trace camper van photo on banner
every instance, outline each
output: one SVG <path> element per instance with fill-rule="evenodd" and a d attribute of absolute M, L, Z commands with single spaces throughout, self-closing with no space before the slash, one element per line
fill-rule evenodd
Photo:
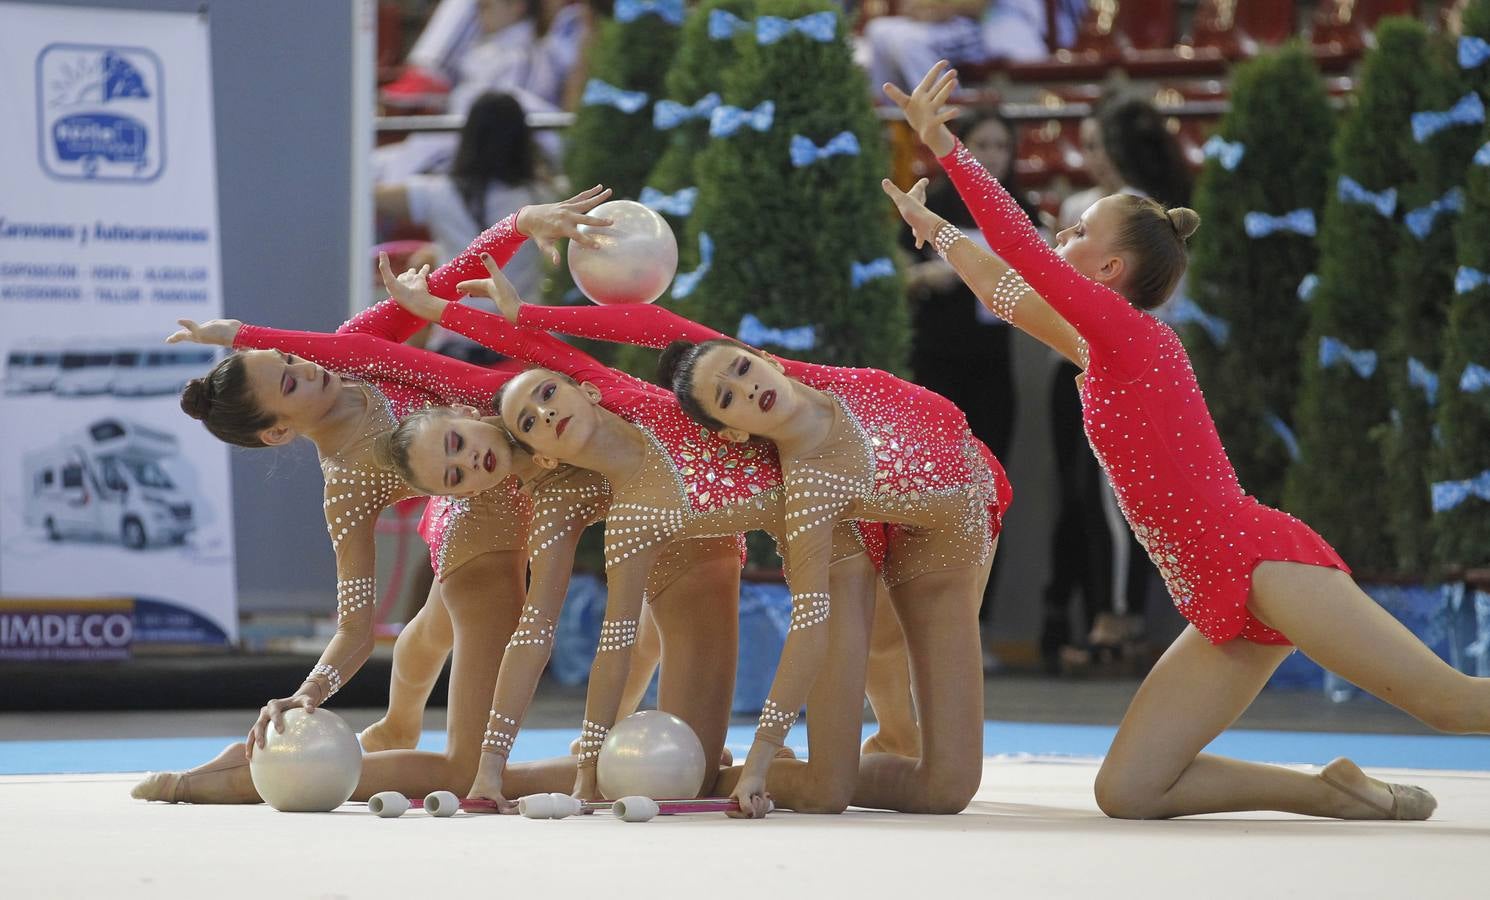
<path fill-rule="evenodd" d="M 0 146 L 0 167 L 7 181 L 0 199 L 0 416 L 7 437 L 0 445 L 0 659 L 61 660 L 121 658 L 143 643 L 225 644 L 236 639 L 236 604 L 228 450 L 178 410 L 178 394 L 187 379 L 207 371 L 219 356 L 212 348 L 161 342 L 177 318 L 210 319 L 222 315 L 214 134 L 208 20 L 194 14 L 47 7 L 0 1 L 0 117 L 13 132 Z"/>

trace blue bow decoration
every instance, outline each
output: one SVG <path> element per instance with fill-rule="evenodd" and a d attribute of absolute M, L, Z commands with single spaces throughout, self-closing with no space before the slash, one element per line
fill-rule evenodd
<path fill-rule="evenodd" d="M 692 119 L 708 119 L 721 102 L 720 96 L 713 91 L 701 97 L 690 106 L 666 99 L 657 102 L 653 110 L 653 125 L 656 130 L 668 130 Z"/>
<path fill-rule="evenodd" d="M 1319 362 L 1321 367 L 1327 368 L 1341 361 L 1346 362 L 1361 378 L 1369 378 L 1373 375 L 1377 365 L 1377 353 L 1373 350 L 1353 350 L 1341 341 L 1330 336 L 1321 336 L 1319 348 Z"/>
<path fill-rule="evenodd" d="M 1221 166 L 1228 171 L 1234 171 L 1241 161 L 1245 153 L 1245 145 L 1241 142 L 1229 142 L 1217 135 L 1213 135 L 1202 145 L 1203 156 L 1208 159 L 1217 159 Z"/>
<path fill-rule="evenodd" d="M 1460 294 L 1467 293 L 1490 282 L 1490 273 L 1483 272 L 1467 266 L 1461 266 L 1457 269 L 1454 283 L 1455 293 Z"/>
<path fill-rule="evenodd" d="M 1229 338 L 1230 325 L 1227 321 L 1217 316 L 1207 313 L 1189 297 L 1179 296 L 1172 301 L 1169 312 L 1169 320 L 1175 324 L 1193 323 L 1205 331 L 1218 346 L 1226 344 Z"/>
<path fill-rule="evenodd" d="M 851 286 L 856 289 L 869 281 L 886 277 L 893 277 L 895 270 L 893 261 L 888 257 L 881 257 L 865 263 L 851 262 Z"/>
<path fill-rule="evenodd" d="M 773 344 L 789 350 L 800 351 L 813 348 L 816 343 L 815 326 L 808 325 L 785 329 L 766 326 L 756 316 L 747 313 L 742 317 L 736 337 L 743 343 L 756 347 L 766 344 Z"/>
<path fill-rule="evenodd" d="M 1490 502 L 1490 470 L 1486 470 L 1471 478 L 1457 481 L 1436 482 L 1431 485 L 1432 512 L 1438 513 L 1453 509 L 1473 496 Z"/>
<path fill-rule="evenodd" d="M 1293 431 L 1288 424 L 1275 414 L 1269 413 L 1266 417 L 1266 421 L 1271 430 L 1282 440 L 1291 459 L 1297 461 L 1300 457 L 1300 447 L 1297 439 Z"/>
<path fill-rule="evenodd" d="M 1379 214 L 1385 217 L 1391 217 L 1396 207 L 1397 195 L 1395 188 L 1387 188 L 1378 192 L 1372 192 L 1349 176 L 1341 175 L 1337 183 L 1337 193 L 1342 202 L 1368 205 L 1374 207 Z"/>
<path fill-rule="evenodd" d="M 598 79 L 592 78 L 587 83 L 581 99 L 582 105 L 604 105 L 611 106 L 627 114 L 632 114 L 644 107 L 648 101 L 647 93 L 640 91 L 627 91 Z"/>
<path fill-rule="evenodd" d="M 684 20 L 684 7 L 683 0 L 616 0 L 614 8 L 614 17 L 617 21 L 625 23 L 632 22 L 644 15 L 652 14 L 675 26 L 681 26 Z"/>
<path fill-rule="evenodd" d="M 749 110 L 727 105 L 722 105 L 713 110 L 710 117 L 710 136 L 718 138 L 728 137 L 743 127 L 749 127 L 758 132 L 765 132 L 771 128 L 774 118 L 774 102 L 767 99 L 754 108 Z"/>
<path fill-rule="evenodd" d="M 1490 142 L 1481 146 L 1474 156 L 1472 161 L 1475 165 L 1486 166 L 1490 166 Z"/>
<path fill-rule="evenodd" d="M 822 43 L 830 43 L 836 38 L 837 14 L 831 11 L 824 11 L 793 19 L 789 19 L 773 16 L 760 16 L 756 21 L 755 29 L 757 44 L 764 46 L 773 44 L 788 36 L 795 31 L 814 41 Z"/>
<path fill-rule="evenodd" d="M 1425 111 L 1412 114 L 1411 123 L 1414 138 L 1417 143 L 1423 143 L 1440 131 L 1454 125 L 1479 124 L 1485 122 L 1485 111 L 1483 102 L 1476 91 L 1470 91 L 1446 111 Z"/>
<path fill-rule="evenodd" d="M 1301 301 L 1308 302 L 1317 288 L 1320 282 L 1319 276 L 1313 272 L 1305 275 L 1298 285 L 1296 293 L 1298 297 Z"/>
<path fill-rule="evenodd" d="M 1490 61 L 1490 43 L 1479 37 L 1466 35 L 1461 37 L 1458 44 L 1458 63 L 1463 69 L 1475 68 Z"/>
<path fill-rule="evenodd" d="M 1316 232 L 1316 222 L 1313 210 L 1304 208 L 1276 216 L 1261 212 L 1247 212 L 1244 217 L 1244 229 L 1249 237 L 1256 238 L 1268 236 L 1280 231 L 1289 231 L 1306 236 L 1314 236 Z"/>
<path fill-rule="evenodd" d="M 685 217 L 690 215 L 696 202 L 699 191 L 698 187 L 685 187 L 671 194 L 664 193 L 654 188 L 648 186 L 643 188 L 638 199 L 641 204 L 659 213 L 679 217 Z"/>
<path fill-rule="evenodd" d="M 737 31 L 749 29 L 749 22 L 726 10 L 716 9 L 711 11 L 708 22 L 708 35 L 713 40 L 729 40 Z"/>
<path fill-rule="evenodd" d="M 1409 211 L 1404 217 L 1405 225 L 1418 240 L 1425 240 L 1431 232 L 1438 216 L 1443 213 L 1457 213 L 1463 211 L 1464 195 L 1461 188 L 1455 187 L 1450 189 L 1440 198 L 1424 206 Z"/>
<path fill-rule="evenodd" d="M 1415 357 L 1409 357 L 1407 361 L 1408 377 L 1409 384 L 1423 390 L 1426 396 L 1427 403 L 1430 407 L 1435 405 L 1439 382 L 1438 375 Z"/>
<path fill-rule="evenodd" d="M 1466 367 L 1461 376 L 1459 387 L 1460 391 L 1467 393 L 1473 393 L 1490 388 L 1490 369 L 1470 362 Z"/>
<path fill-rule="evenodd" d="M 679 274 L 675 276 L 671 293 L 674 298 L 683 298 L 691 294 L 698 284 L 711 268 L 714 247 L 712 239 L 707 232 L 699 232 L 699 249 L 700 263 L 698 267 L 691 272 Z"/>
<path fill-rule="evenodd" d="M 842 131 L 819 148 L 808 138 L 802 135 L 795 135 L 791 138 L 789 150 L 791 161 L 794 167 L 801 168 L 835 155 L 859 155 L 861 147 L 856 136 L 852 131 Z"/>

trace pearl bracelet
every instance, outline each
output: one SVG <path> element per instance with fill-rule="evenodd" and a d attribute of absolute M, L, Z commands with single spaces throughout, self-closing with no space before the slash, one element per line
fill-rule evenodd
<path fill-rule="evenodd" d="M 944 221 L 937 230 L 932 240 L 933 248 L 944 260 L 954 243 L 966 236 L 956 226 Z"/>

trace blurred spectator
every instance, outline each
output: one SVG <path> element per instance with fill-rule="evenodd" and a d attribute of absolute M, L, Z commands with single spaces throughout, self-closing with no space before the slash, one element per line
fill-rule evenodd
<path fill-rule="evenodd" d="M 913 305 L 912 368 L 918 383 L 952 400 L 965 413 L 971 429 L 998 457 L 1008 458 L 1016 407 L 1012 361 L 1012 328 L 986 310 L 953 269 L 928 245 L 916 252 L 916 261 L 908 270 L 907 291 Z M 1035 222 L 1035 209 L 1025 202 L 1015 180 L 1016 130 L 994 109 L 967 112 L 953 124 L 971 153 L 1017 197 Z M 927 206 L 986 247 L 987 242 L 949 181 L 940 178 L 928 191 Z M 986 628 L 993 612 L 992 599 L 997 570 L 990 576 L 980 616 Z M 913 249 L 915 242 L 908 229 L 902 234 L 905 247 Z M 985 669 L 993 668 L 997 661 L 985 649 Z"/>
<path fill-rule="evenodd" d="M 446 262 L 470 244 L 484 228 L 524 206 L 552 201 L 556 193 L 541 176 L 536 147 L 521 104 L 509 94 L 489 92 L 472 103 L 448 174 L 420 174 L 398 181 L 377 184 L 375 195 L 377 211 L 383 219 L 426 226 L 433 240 L 435 257 Z M 542 274 L 542 261 L 535 244 L 526 244 L 503 270 L 524 298 L 536 298 Z M 471 360 L 474 344 L 447 333 L 437 333 L 427 345 L 432 349 Z"/>
<path fill-rule="evenodd" d="M 1061 358 L 1052 383 L 1051 424 L 1058 475 L 1058 513 L 1052 539 L 1052 577 L 1045 593 L 1045 618 L 1041 636 L 1041 651 L 1048 668 L 1080 669 L 1120 661 L 1142 636 L 1144 603 L 1155 574 L 1151 563 L 1124 521 L 1111 488 L 1086 444 L 1075 379 L 1080 369 Z M 1146 99 L 1111 94 L 1098 103 L 1093 115 L 1082 122 L 1080 133 L 1085 166 L 1095 186 L 1071 196 L 1061 206 L 1058 228 L 1072 226 L 1093 202 L 1114 192 L 1151 196 L 1168 206 L 1189 205 L 1191 181 L 1179 143 L 1167 129 L 1163 115 Z M 1074 641 L 1069 609 L 1072 591 L 1080 588 L 1087 635 L 1085 641 Z M 1154 313 L 1163 318 L 1163 306 Z"/>
<path fill-rule="evenodd" d="M 1046 0 L 908 0 L 903 15 L 875 17 L 867 22 L 855 56 L 868 69 L 872 87 L 888 81 L 907 88 L 915 84 L 938 59 L 946 59 L 954 65 L 986 63 L 993 60 L 1036 61 L 1049 56 L 1048 23 L 1054 21 L 1056 47 L 1068 47 L 1074 42 L 1078 23 L 1085 11 L 1086 0 L 1055 0 L 1048 16 Z"/>
<path fill-rule="evenodd" d="M 513 95 L 528 113 L 558 111 L 570 72 L 575 66 L 588 29 L 589 13 L 586 5 L 565 0 L 443 0 L 410 55 L 411 66 L 381 92 L 385 105 L 424 108 L 448 90 L 442 104 L 447 113 L 464 115 L 477 97 L 491 90 Z M 374 155 L 374 177 L 381 181 L 400 179 L 415 173 L 443 170 L 454 153 L 455 138 L 448 134 L 415 134 L 402 142 L 377 148 Z M 559 152 L 558 135 L 550 132 L 541 138 L 546 153 L 556 160 Z M 416 55 L 441 67 L 438 72 L 415 62 Z M 461 36 L 473 31 L 475 38 L 462 44 Z M 469 25 L 460 25 L 457 13 L 466 15 Z"/>

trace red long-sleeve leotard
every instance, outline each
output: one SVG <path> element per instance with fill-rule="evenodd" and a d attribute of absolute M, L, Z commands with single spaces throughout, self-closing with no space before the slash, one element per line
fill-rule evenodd
<path fill-rule="evenodd" d="M 1262 560 L 1290 561 L 1349 570 L 1335 551 L 1316 533 L 1294 517 L 1259 503 L 1243 491 L 1222 445 L 1181 342 L 1171 327 L 1133 307 L 1124 297 L 1081 275 L 1045 244 L 1011 196 L 961 144 L 940 161 L 995 252 L 1076 329 L 1089 346 L 1089 362 L 1081 391 L 1085 431 L 1096 457 L 1109 477 L 1124 515 L 1160 571 L 1177 608 L 1205 636 L 1216 644 L 1239 636 L 1262 643 L 1287 643 L 1287 639 L 1252 616 L 1246 606 L 1254 567 Z"/>

